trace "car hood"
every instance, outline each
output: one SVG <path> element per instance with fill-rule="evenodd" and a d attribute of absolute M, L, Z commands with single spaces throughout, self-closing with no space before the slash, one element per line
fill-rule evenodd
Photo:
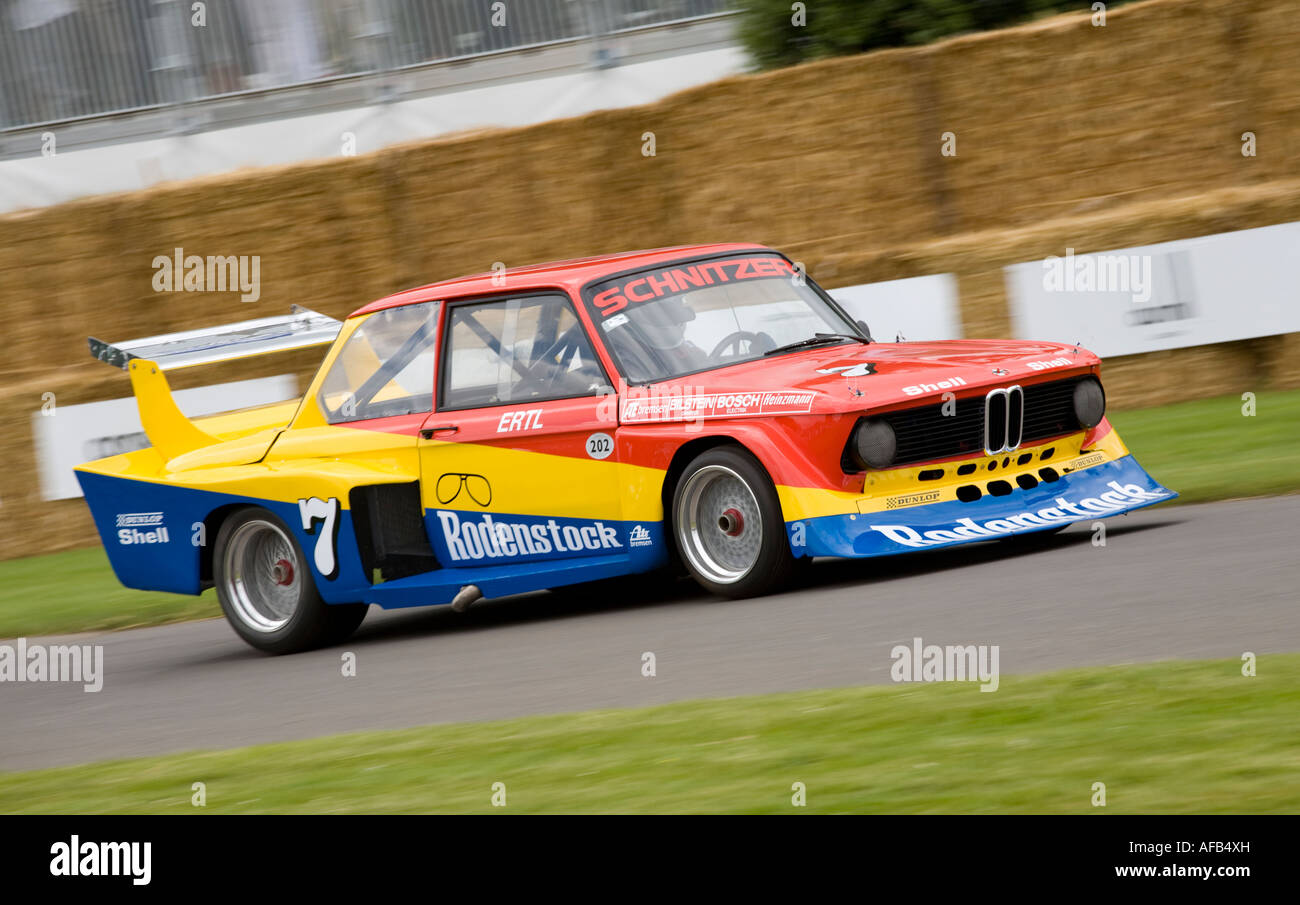
<path fill-rule="evenodd" d="M 692 398 L 720 394 L 745 398 L 728 400 L 727 411 L 737 414 L 787 414 L 844 412 L 895 408 L 939 398 L 950 391 L 959 398 L 986 393 L 990 388 L 1033 383 L 1097 371 L 1101 360 L 1091 352 L 1068 344 L 1012 340 L 956 340 L 929 342 L 846 344 L 789 352 L 635 389 L 647 400 L 657 396 Z M 631 404 L 634 421 L 647 405 L 625 403 L 625 411 Z M 660 405 L 657 420 L 668 414 Z"/>

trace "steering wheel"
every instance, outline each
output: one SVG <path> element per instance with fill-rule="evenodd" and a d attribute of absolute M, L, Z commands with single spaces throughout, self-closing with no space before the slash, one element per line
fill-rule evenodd
<path fill-rule="evenodd" d="M 735 347 L 735 355 L 741 354 L 740 343 L 746 341 L 752 345 L 756 343 L 763 343 L 765 338 L 769 343 L 771 339 L 762 334 L 749 331 L 737 330 L 724 337 L 713 349 L 709 357 L 715 359 L 719 358 L 722 352 L 732 346 Z"/>

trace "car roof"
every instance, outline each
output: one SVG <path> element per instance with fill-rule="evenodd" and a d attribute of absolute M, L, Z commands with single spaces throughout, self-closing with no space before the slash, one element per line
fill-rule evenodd
<path fill-rule="evenodd" d="M 769 247 L 751 243 L 717 243 L 671 247 L 581 258 L 519 267 L 456 278 L 402 291 L 374 301 L 353 312 L 352 317 L 370 313 L 382 309 L 423 302 L 500 293 L 507 290 L 562 286 L 576 293 L 584 285 L 602 277 L 685 259 L 737 252 L 773 252 Z"/>

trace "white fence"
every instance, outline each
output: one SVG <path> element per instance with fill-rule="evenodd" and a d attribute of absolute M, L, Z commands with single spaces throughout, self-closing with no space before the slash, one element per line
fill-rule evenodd
<path fill-rule="evenodd" d="M 728 0 L 201 0 L 10 0 L 0 3 L 0 132 L 121 112 L 143 110 L 419 66 L 632 31 L 672 23 L 699 20 L 728 12 Z"/>

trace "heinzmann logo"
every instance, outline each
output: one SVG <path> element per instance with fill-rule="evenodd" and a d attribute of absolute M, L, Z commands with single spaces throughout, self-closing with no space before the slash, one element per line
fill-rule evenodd
<path fill-rule="evenodd" d="M 151 880 L 151 842 L 81 842 L 78 835 L 73 835 L 69 842 L 56 842 L 51 847 L 50 873 L 54 876 L 128 876 L 133 878 L 131 883 L 138 886 L 148 885 Z"/>
<path fill-rule="evenodd" d="M 256 302 L 260 297 L 260 256 L 186 255 L 182 247 L 176 247 L 172 256 L 158 255 L 151 261 L 154 272 L 152 285 L 155 292 L 241 292 L 240 302 Z"/>
<path fill-rule="evenodd" d="M 99 692 L 103 685 L 103 645 L 58 645 L 28 644 L 27 638 L 18 638 L 14 644 L 0 644 L 0 682 L 13 682 L 17 683 L 58 682 L 82 683 L 84 691 L 90 693 Z"/>
<path fill-rule="evenodd" d="M 921 637 L 914 637 L 911 645 L 895 645 L 891 651 L 891 677 L 894 682 L 935 682 L 944 681 L 981 683 L 980 692 L 995 692 L 999 685 L 999 647 L 995 645 L 923 645 Z"/>

